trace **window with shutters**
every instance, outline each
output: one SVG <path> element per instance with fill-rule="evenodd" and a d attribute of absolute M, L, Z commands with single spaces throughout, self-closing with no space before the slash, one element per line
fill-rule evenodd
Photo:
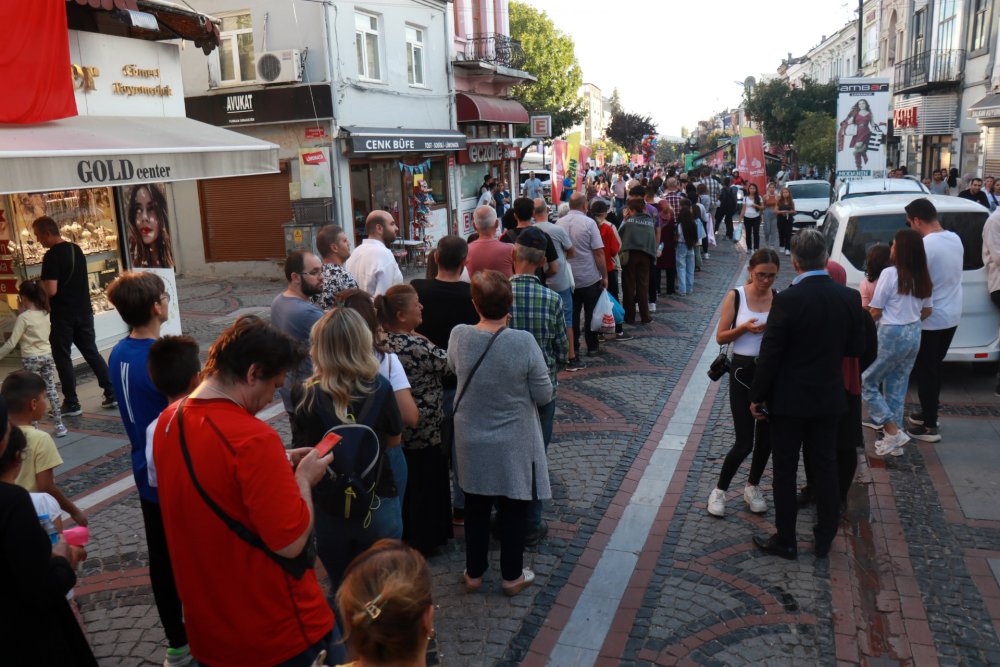
<path fill-rule="evenodd" d="M 287 161 L 280 161 L 281 173 L 198 181 L 206 262 L 243 261 L 257 261 L 279 259 L 285 257 L 283 225 L 291 221 L 293 217 L 289 195 L 290 169 Z"/>

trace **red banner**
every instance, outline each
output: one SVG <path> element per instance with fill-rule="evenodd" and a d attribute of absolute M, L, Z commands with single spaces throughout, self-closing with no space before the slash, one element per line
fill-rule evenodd
<path fill-rule="evenodd" d="M 3 91 L 0 95 L 0 123 L 38 123 L 77 115 L 71 68 L 65 0 L 0 1 L 0 26 L 5 26 L 4 35 L 0 42 L 0 79 L 3 83 Z"/>
<path fill-rule="evenodd" d="M 552 143 L 552 172 L 551 179 L 552 203 L 556 205 L 562 201 L 563 181 L 565 177 L 568 146 L 568 142 L 564 140 L 554 140 Z"/>
<path fill-rule="evenodd" d="M 756 184 L 760 193 L 764 193 L 767 179 L 765 165 L 765 160 L 762 135 L 757 133 L 747 136 L 742 136 L 739 141 L 737 149 L 737 169 L 744 180 Z"/>
<path fill-rule="evenodd" d="M 576 192 L 585 192 L 584 183 L 585 176 L 588 168 L 587 165 L 591 152 L 591 148 L 582 144 L 579 149 L 579 154 L 578 171 L 576 179 Z"/>

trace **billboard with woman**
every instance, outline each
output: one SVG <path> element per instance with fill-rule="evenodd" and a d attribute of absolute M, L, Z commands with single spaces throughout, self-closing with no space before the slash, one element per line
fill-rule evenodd
<path fill-rule="evenodd" d="M 864 78 L 839 80 L 838 89 L 837 175 L 839 181 L 873 178 L 885 178 L 886 172 L 885 135 L 887 131 L 890 100 L 888 79 Z"/>
<path fill-rule="evenodd" d="M 160 184 L 141 184 L 123 188 L 125 206 L 126 224 L 130 263 L 133 268 L 174 268 L 174 263 L 169 228 L 169 218 L 164 186 Z"/>

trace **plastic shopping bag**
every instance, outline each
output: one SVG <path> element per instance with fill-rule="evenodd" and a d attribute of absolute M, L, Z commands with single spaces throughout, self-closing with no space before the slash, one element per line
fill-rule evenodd
<path fill-rule="evenodd" d="M 622 306 L 615 296 L 608 294 L 611 301 L 615 324 L 618 325 L 624 323 L 624 310 Z"/>
<path fill-rule="evenodd" d="M 738 222 L 734 223 L 733 230 L 733 242 L 739 242 L 742 236 L 743 228 L 743 224 Z"/>
<path fill-rule="evenodd" d="M 604 289 L 595 306 L 591 320 L 590 327 L 592 332 L 610 334 L 615 334 L 615 320 L 610 296 L 607 290 Z"/>

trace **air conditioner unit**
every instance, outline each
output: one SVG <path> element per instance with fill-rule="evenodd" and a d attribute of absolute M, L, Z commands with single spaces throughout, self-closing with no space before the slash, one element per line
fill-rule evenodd
<path fill-rule="evenodd" d="M 300 50 L 295 49 L 264 52 L 257 55 L 256 64 L 257 83 L 279 83 L 300 82 L 302 78 L 302 62 Z"/>

